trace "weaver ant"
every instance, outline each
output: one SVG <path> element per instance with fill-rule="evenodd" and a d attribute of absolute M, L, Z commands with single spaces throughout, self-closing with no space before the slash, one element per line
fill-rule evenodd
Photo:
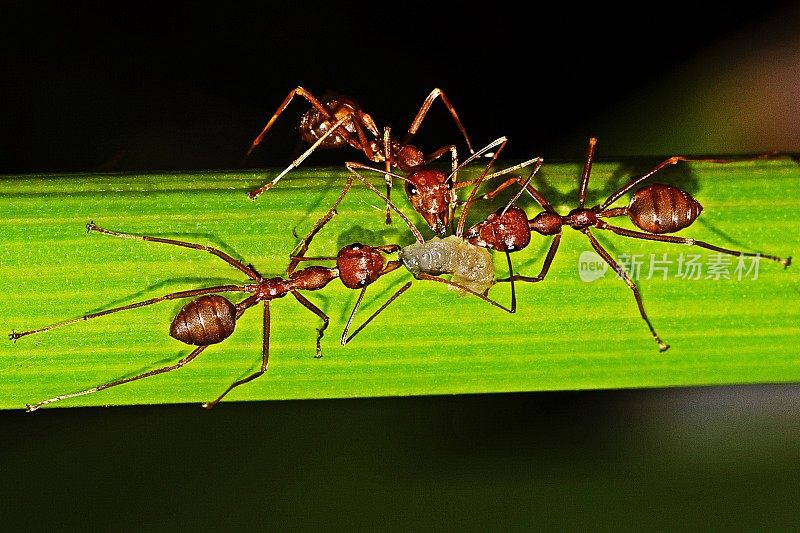
<path fill-rule="evenodd" d="M 481 181 L 486 181 L 512 172 L 535 163 L 542 159 L 537 157 L 492 173 L 487 173 L 499 154 L 509 140 L 503 135 L 472 154 L 458 165 L 448 174 L 439 169 L 429 168 L 420 169 L 403 176 L 356 162 L 345 162 L 346 168 L 355 175 L 360 175 L 355 171 L 364 170 L 384 174 L 404 182 L 405 191 L 415 210 L 438 236 L 443 236 L 449 231 L 454 220 L 456 207 L 461 203 L 457 196 L 457 189 L 468 186 L 474 186 Z M 479 178 L 463 181 L 457 181 L 457 173 L 474 160 L 484 155 L 493 157 Z M 381 196 L 390 207 L 389 196 Z M 459 234 L 463 229 L 463 222 L 460 223 Z M 489 151 L 497 147 L 496 151 L 490 155 Z M 517 177 L 511 181 L 522 181 Z M 465 220 L 463 216 L 460 221 Z"/>
<path fill-rule="evenodd" d="M 258 371 L 233 383 L 214 400 L 203 404 L 205 408 L 213 408 L 232 390 L 259 377 L 267 371 L 269 358 L 270 314 L 270 301 L 290 294 L 300 303 L 323 321 L 316 338 L 316 358 L 321 357 L 321 341 L 330 318 L 320 309 L 299 292 L 319 290 L 338 277 L 347 288 L 361 288 L 360 302 L 368 285 L 385 274 L 401 266 L 399 261 L 387 262 L 383 256 L 397 251 L 398 247 L 390 245 L 373 247 L 356 243 L 342 248 L 337 255 L 335 267 L 312 266 L 297 271 L 298 260 L 291 260 L 287 269 L 287 277 L 265 278 L 252 267 L 215 248 L 182 241 L 132 234 L 104 229 L 90 222 L 86 230 L 112 236 L 161 243 L 199 250 L 211 253 L 245 274 L 253 282 L 242 285 L 224 285 L 181 291 L 63 321 L 40 328 L 22 332 L 13 332 L 8 336 L 13 342 L 22 337 L 129 309 L 137 308 L 172 299 L 194 298 L 179 311 L 171 323 L 170 336 L 186 344 L 197 346 L 192 352 L 174 364 L 139 374 L 132 377 L 116 380 L 78 392 L 56 396 L 27 406 L 29 412 L 54 402 L 88 394 L 180 368 L 192 361 L 210 345 L 220 343 L 233 333 L 237 320 L 250 308 L 264 302 L 263 322 L 262 361 Z M 236 304 L 216 293 L 247 293 L 248 297 Z M 356 304 L 348 322 L 348 327 L 357 309 Z"/>
<path fill-rule="evenodd" d="M 427 156 L 418 148 L 409 143 L 418 130 L 433 103 L 438 97 L 446 107 L 464 138 L 470 153 L 474 153 L 469 137 L 447 95 L 440 88 L 434 88 L 424 101 L 408 129 L 405 137 L 401 142 L 393 136 L 390 127 L 385 127 L 382 135 L 371 116 L 364 111 L 355 99 L 345 96 L 335 96 L 321 100 L 299 85 L 288 94 L 248 149 L 246 157 L 258 146 L 277 119 L 297 95 L 304 98 L 313 106 L 301 116 L 299 128 L 302 139 L 312 145 L 271 181 L 247 193 L 252 200 L 271 188 L 290 171 L 298 166 L 317 148 L 340 148 L 348 145 L 363 153 L 369 161 L 385 164 L 386 197 L 390 198 L 392 185 L 389 170 L 395 166 L 405 172 L 421 171 L 427 164 L 450 152 L 452 161 L 452 169 L 455 174 L 458 160 L 456 145 L 447 145 Z M 386 223 L 391 223 L 390 208 L 386 207 Z M 432 229 L 438 233 L 446 231 L 437 227 Z"/>
<path fill-rule="evenodd" d="M 511 281 L 538 282 L 544 280 L 560 243 L 563 227 L 569 227 L 585 234 L 593 248 L 623 280 L 633 292 L 640 314 L 662 352 L 670 348 L 656 333 L 644 309 L 640 294 L 634 281 L 595 238 L 589 229 L 607 230 L 626 237 L 696 246 L 725 254 L 769 259 L 783 264 L 786 269 L 791 263 L 791 256 L 784 259 L 776 256 L 732 250 L 694 239 L 667 235 L 690 226 L 702 212 L 702 205 L 687 192 L 675 186 L 656 183 L 634 191 L 628 206 L 611 208 L 612 204 L 635 187 L 658 172 L 681 161 L 730 162 L 722 159 L 693 159 L 681 156 L 673 156 L 661 162 L 651 170 L 616 190 L 602 203 L 589 208 L 585 207 L 585 200 L 597 139 L 590 138 L 578 194 L 578 206 L 566 215 L 559 215 L 547 199 L 530 184 L 530 177 L 522 186 L 544 210 L 530 220 L 520 207 L 509 205 L 467 230 L 465 237 L 472 244 L 502 251 L 523 249 L 528 243 L 532 232 L 553 237 L 539 275 L 530 277 L 517 274 L 497 281 Z M 602 219 L 628 215 L 632 223 L 642 231 L 630 230 L 609 224 Z M 490 198 L 511 184 L 522 181 L 518 176 L 509 179 L 484 197 Z"/>

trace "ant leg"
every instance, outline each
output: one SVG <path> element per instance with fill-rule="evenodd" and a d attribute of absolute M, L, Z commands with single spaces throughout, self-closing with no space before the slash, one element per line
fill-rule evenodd
<path fill-rule="evenodd" d="M 384 194 L 379 191 L 362 176 L 359 172 L 355 170 L 356 168 L 378 172 L 384 172 L 359 163 L 351 162 L 344 164 L 348 170 L 381 199 L 386 202 L 389 207 L 396 212 L 409 228 L 416 240 L 420 243 L 424 242 L 422 235 L 418 229 L 405 214 L 396 207 Z M 403 177 L 392 173 L 391 176 L 403 179 Z"/>
<path fill-rule="evenodd" d="M 589 178 L 591 171 L 595 148 L 597 141 L 593 136 L 589 141 L 579 189 L 579 203 L 578 208 L 582 208 L 584 207 Z"/>
<path fill-rule="evenodd" d="M 451 286 L 477 297 L 484 301 L 509 313 L 513 313 L 515 312 L 496 301 L 461 284 L 448 280 L 424 273 L 420 273 L 415 274 L 416 279 L 438 282 Z"/>
<path fill-rule="evenodd" d="M 322 358 L 321 347 L 321 340 L 324 334 L 325 329 L 329 326 L 329 317 L 320 309 L 296 290 L 290 290 L 291 294 L 305 307 L 322 319 L 323 325 L 317 329 L 318 335 L 316 341 L 316 351 L 315 358 Z"/>
<path fill-rule="evenodd" d="M 25 409 L 29 412 L 34 411 L 45 405 L 62 400 L 85 395 L 97 392 L 119 385 L 177 369 L 182 367 L 190 362 L 198 356 L 209 345 L 203 345 L 198 347 L 188 355 L 175 364 L 153 370 L 131 377 L 118 380 L 77 392 L 58 396 L 32 404 L 27 404 Z"/>
<path fill-rule="evenodd" d="M 510 254 L 507 250 L 505 253 L 507 260 L 509 271 L 509 276 L 511 288 L 511 311 L 513 314 L 516 310 L 516 295 L 515 290 L 513 269 Z"/>
<path fill-rule="evenodd" d="M 630 182 L 611 194 L 599 208 L 600 211 L 607 209 L 612 204 L 622 196 L 643 181 L 667 167 L 672 166 L 680 162 L 709 162 L 723 164 L 740 161 L 750 161 L 764 159 L 769 157 L 773 157 L 780 154 L 775 152 L 771 152 L 749 158 L 735 159 L 693 158 L 682 156 L 673 156 L 663 161 L 646 173 L 634 179 Z"/>
<path fill-rule="evenodd" d="M 391 169 L 393 161 L 391 146 L 391 127 L 385 127 L 383 139 L 384 149 L 385 175 L 384 173 L 386 188 L 386 196 L 389 201 L 392 187 Z M 385 224 L 391 224 L 391 210 L 389 202 L 387 201 Z"/>
<path fill-rule="evenodd" d="M 466 130 L 462 124 L 455 109 L 446 95 L 440 88 L 434 88 L 424 101 L 417 114 L 410 125 L 406 136 L 402 144 L 406 145 L 417 132 L 421 124 L 435 99 L 440 96 L 442 102 L 450 113 L 458 128 L 462 134 L 470 152 L 474 154 L 474 150 L 467 134 Z"/>
<path fill-rule="evenodd" d="M 689 245 L 696 246 L 726 254 L 736 256 L 744 256 L 762 258 L 778 262 L 782 264 L 786 269 L 791 263 L 791 257 L 783 258 L 777 256 L 746 252 L 728 249 L 693 239 L 680 237 L 669 235 L 653 234 L 625 229 L 608 224 L 603 222 L 597 226 L 600 229 L 606 229 L 623 236 L 640 239 Z"/>
<path fill-rule="evenodd" d="M 220 395 L 214 401 L 203 403 L 202 407 L 206 409 L 213 409 L 230 391 L 239 386 L 249 382 L 264 374 L 268 370 L 269 352 L 270 316 L 269 300 L 264 300 L 263 323 L 262 360 L 260 368 L 258 371 L 242 379 L 238 380 L 233 383 Z M 243 309 L 237 313 L 237 320 L 244 313 Z"/>
<path fill-rule="evenodd" d="M 104 229 L 94 224 L 94 222 L 87 223 L 87 231 L 94 231 L 103 234 L 116 237 L 168 244 L 193 249 L 207 252 L 216 256 L 242 272 L 250 278 L 256 281 L 263 281 L 262 277 L 252 266 L 246 265 L 218 249 L 208 246 L 191 243 L 177 240 L 140 235 Z"/>
<path fill-rule="evenodd" d="M 487 175 L 485 181 L 500 176 L 530 165 L 531 164 L 536 164 L 533 170 L 525 180 L 519 176 L 515 176 L 506 180 L 494 189 L 481 196 L 481 199 L 490 200 L 507 188 L 516 183 L 521 184 L 521 189 L 506 206 L 506 210 L 517 200 L 523 190 L 529 194 L 544 210 L 551 213 L 556 213 L 555 209 L 545 197 L 530 183 L 535 175 L 543 164 L 543 160 L 540 156 L 524 162 L 491 174 Z"/>
<path fill-rule="evenodd" d="M 515 281 L 532 282 L 539 282 L 543 280 L 548 272 L 554 257 L 558 249 L 562 234 L 557 233 L 550 245 L 548 252 L 543 263 L 542 269 L 538 275 L 533 277 L 520 275 L 519 274 L 513 275 L 508 278 L 498 279 L 497 282 L 511 282 Z"/>
<path fill-rule="evenodd" d="M 341 344 L 345 345 L 349 342 L 386 308 L 412 285 L 410 281 L 406 283 L 397 291 L 374 313 L 368 318 L 357 328 L 349 336 L 347 335 L 350 324 L 355 313 L 355 307 L 342 334 L 341 340 Z M 361 298 L 361 294 L 357 303 L 360 304 Z"/>
<path fill-rule="evenodd" d="M 76 318 L 70 319 L 56 323 L 40 328 L 22 332 L 17 332 L 13 331 L 9 336 L 10 340 L 15 341 L 21 337 L 44 332 L 57 328 L 121 311 L 138 308 L 168 300 L 184 298 L 207 294 L 225 292 L 248 292 L 245 286 L 226 285 L 199 289 L 181 291 L 118 307 L 84 315 Z"/>
<path fill-rule="evenodd" d="M 602 246 L 591 233 L 588 228 L 581 230 L 588 238 L 592 246 L 597 252 L 612 268 L 617 273 L 633 292 L 640 314 L 646 323 L 654 339 L 659 346 L 659 351 L 664 352 L 670 347 L 662 341 L 653 327 L 644 309 L 640 294 L 636 285 L 630 277 L 618 264 Z"/>
<path fill-rule="evenodd" d="M 436 160 L 437 160 L 449 152 L 451 163 L 451 172 L 448 178 L 451 182 L 450 198 L 448 204 L 448 220 L 453 221 L 455 210 L 458 204 L 456 192 L 458 178 L 457 173 L 459 168 L 457 147 L 454 145 L 447 145 L 440 148 L 425 158 L 425 166 Z"/>
<path fill-rule="evenodd" d="M 319 111 L 327 116 L 330 121 L 335 118 L 334 113 L 325 105 L 302 87 L 298 86 L 290 92 L 284 100 L 259 134 L 253 141 L 244 158 L 248 157 L 252 152 L 261 142 L 268 131 L 272 126 L 279 116 L 288 106 L 295 96 L 302 96 L 314 107 Z"/>
<path fill-rule="evenodd" d="M 348 332 L 355 315 L 361 304 L 368 285 L 364 286 L 360 293 L 343 331 L 340 341 L 343 346 L 351 339 L 395 299 L 411 285 L 410 281 L 405 288 L 402 288 L 393 296 L 376 312 L 370 317 L 360 326 L 356 330 L 353 334 L 348 337 Z M 404 264 L 400 261 L 390 261 L 385 266 L 382 271 L 378 274 L 378 278 L 397 269 Z M 400 249 L 399 245 L 390 244 L 376 247 L 374 248 L 386 254 L 398 252 Z"/>
<path fill-rule="evenodd" d="M 488 152 L 493 148 L 500 146 L 495 154 L 491 154 L 494 156 L 484 170 L 485 175 L 496 159 L 498 154 L 504 148 L 508 141 L 507 137 L 501 136 L 496 139 L 472 154 L 463 161 L 456 167 L 448 178 L 448 179 L 452 179 L 457 170 L 461 170 L 474 160 L 482 156 Z M 478 179 L 465 182 L 468 184 L 474 184 Z"/>
<path fill-rule="evenodd" d="M 349 339 L 347 335 L 348 332 L 354 317 L 361 304 L 366 291 L 368 285 L 365 285 L 359 293 L 358 297 L 349 317 L 341 336 L 340 342 L 343 346 L 347 343 Z M 356 333 L 359 331 L 357 329 Z"/>
<path fill-rule="evenodd" d="M 305 151 L 271 181 L 265 184 L 260 187 L 247 192 L 248 197 L 252 200 L 254 200 L 263 193 L 271 188 L 291 170 L 298 167 L 304 160 L 324 142 L 326 138 L 338 130 L 343 123 L 353 118 L 353 114 L 346 114 L 331 126 L 331 128 L 322 135 Z"/>
<path fill-rule="evenodd" d="M 451 156 L 451 172 L 455 173 L 459 167 L 458 161 L 457 148 L 456 146 L 451 144 L 443 146 L 426 157 L 424 164 L 427 165 L 439 159 L 449 152 Z"/>
<path fill-rule="evenodd" d="M 508 139 L 502 136 L 488 145 L 482 150 L 486 150 L 490 146 L 495 145 L 499 145 L 497 149 L 492 155 L 490 160 L 479 177 L 475 180 L 475 184 L 464 206 L 460 215 L 455 234 L 460 237 L 463 235 L 463 231 L 466 219 L 466 214 L 474 199 L 478 189 L 485 178 L 491 167 L 495 162 L 506 145 Z M 477 153 L 472 156 L 473 158 Z"/>
<path fill-rule="evenodd" d="M 310 231 L 295 247 L 290 254 L 291 261 L 286 273 L 291 274 L 297 268 L 298 262 L 306 260 L 324 260 L 337 259 L 334 257 L 314 258 L 306 257 L 305 254 L 307 252 L 311 242 L 316 235 L 337 213 L 337 209 L 339 205 L 351 188 L 353 181 L 352 175 L 349 175 L 342 190 L 334 203 L 324 215 L 318 220 Z"/>
<path fill-rule="evenodd" d="M 486 200 L 490 200 L 512 185 L 516 183 L 522 184 L 530 196 L 539 203 L 542 207 L 548 211 L 556 212 L 545 198 L 530 182 L 538 171 L 544 161 L 541 157 L 535 157 L 523 162 L 486 175 L 483 180 L 488 181 L 494 178 L 505 175 L 525 167 L 535 164 L 536 166 L 530 174 L 524 179 L 520 176 L 515 176 L 508 179 L 490 191 L 482 195 L 481 199 Z M 458 184 L 457 187 L 462 187 L 466 185 L 474 185 L 477 180 L 468 180 Z"/>

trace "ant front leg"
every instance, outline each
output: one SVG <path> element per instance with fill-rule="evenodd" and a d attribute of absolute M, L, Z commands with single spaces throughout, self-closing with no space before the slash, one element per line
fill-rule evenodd
<path fill-rule="evenodd" d="M 394 162 L 393 159 L 391 144 L 391 127 L 385 127 L 383 136 L 385 173 L 384 176 L 386 187 L 386 193 L 387 201 L 385 217 L 385 224 L 391 224 L 391 209 L 390 204 L 392 184 L 392 176 L 391 169 Z"/>
<path fill-rule="evenodd" d="M 369 189 L 388 205 L 404 222 L 407 225 L 417 241 L 418 242 L 424 242 L 422 235 L 416 226 L 411 221 L 391 200 L 378 190 L 365 178 L 355 169 L 367 170 L 375 172 L 383 172 L 383 171 L 355 162 L 347 162 L 345 165 L 351 175 L 359 179 L 365 187 Z M 389 174 L 394 178 L 404 180 L 404 177 L 393 173 Z"/>
<path fill-rule="evenodd" d="M 359 332 L 392 302 L 410 287 L 411 283 L 409 282 L 391 297 L 372 315 L 353 332 L 352 335 L 347 335 L 355 315 L 360 307 L 366 292 L 368 285 L 364 285 L 351 312 L 340 339 L 340 343 L 344 346 Z M 377 276 L 378 278 L 403 266 L 402 261 L 389 261 Z M 400 249 L 399 245 L 393 244 L 375 247 L 375 249 L 385 254 L 397 253 Z"/>
<path fill-rule="evenodd" d="M 344 346 L 349 342 L 374 319 L 403 293 L 411 287 L 412 282 L 407 282 L 399 289 L 385 302 L 381 305 L 379 309 L 368 318 L 348 336 L 348 331 L 355 313 L 356 308 L 355 307 L 342 334 L 340 342 Z M 360 294 L 357 304 L 360 303 L 361 297 Z"/>

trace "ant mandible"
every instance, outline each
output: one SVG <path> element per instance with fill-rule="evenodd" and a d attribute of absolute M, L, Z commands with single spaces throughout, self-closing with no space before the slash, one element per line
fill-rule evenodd
<path fill-rule="evenodd" d="M 223 341 L 233 333 L 237 321 L 247 310 L 260 302 L 264 302 L 263 321 L 262 362 L 259 369 L 252 374 L 231 384 L 223 393 L 214 400 L 203 404 L 205 408 L 212 408 L 235 388 L 256 379 L 267 371 L 269 359 L 270 315 L 270 301 L 290 294 L 300 303 L 323 321 L 316 338 L 316 358 L 321 357 L 321 341 L 330 318 L 318 307 L 299 292 L 319 290 L 338 277 L 347 288 L 361 289 L 360 302 L 368 285 L 385 274 L 401 266 L 399 261 L 387 262 L 382 255 L 396 252 L 398 248 L 390 245 L 373 247 L 356 243 L 346 246 L 339 251 L 335 267 L 312 266 L 297 271 L 298 261 L 292 259 L 287 269 L 287 277 L 265 278 L 252 267 L 215 248 L 182 241 L 127 233 L 104 229 L 90 222 L 86 230 L 111 236 L 167 244 L 204 251 L 213 254 L 245 274 L 253 282 L 243 285 L 224 285 L 181 291 L 63 321 L 37 329 L 21 332 L 12 331 L 9 337 L 13 342 L 22 337 L 48 331 L 53 329 L 125 310 L 133 309 L 173 299 L 194 298 L 179 311 L 171 323 L 170 336 L 186 344 L 197 346 L 191 353 L 181 359 L 177 363 L 73 393 L 64 394 L 26 406 L 29 412 L 58 401 L 98 392 L 105 389 L 181 368 L 193 360 L 209 346 Z M 237 304 L 216 293 L 245 293 L 249 295 Z M 348 328 L 358 307 L 358 303 L 351 313 Z"/>
<path fill-rule="evenodd" d="M 744 256 L 768 259 L 783 264 L 786 269 L 791 263 L 791 256 L 784 259 L 776 256 L 732 250 L 694 239 L 668 235 L 690 226 L 702 212 L 702 205 L 687 192 L 675 186 L 656 183 L 634 191 L 628 206 L 613 208 L 609 207 L 625 194 L 658 172 L 681 161 L 730 162 L 722 159 L 694 159 L 681 156 L 673 156 L 656 165 L 653 169 L 616 190 L 601 204 L 586 209 L 585 200 L 597 140 L 590 137 L 578 193 L 578 206 L 566 215 L 559 215 L 547 199 L 530 184 L 530 177 L 522 186 L 544 210 L 530 220 L 521 208 L 509 205 L 467 230 L 465 237 L 472 244 L 498 250 L 518 250 L 524 248 L 530 240 L 531 231 L 553 237 L 539 274 L 531 277 L 517 274 L 497 281 L 511 281 L 538 282 L 544 280 L 559 246 L 562 228 L 566 226 L 581 232 L 588 238 L 592 247 L 629 287 L 634 295 L 640 314 L 662 352 L 670 347 L 659 337 L 646 314 L 639 291 L 633 280 L 591 233 L 590 228 L 606 230 L 625 237 L 695 246 L 734 256 Z M 630 230 L 609 224 L 602 219 L 628 215 L 633 224 L 643 231 Z M 490 198 L 508 185 L 523 180 L 514 176 L 484 197 Z"/>
<path fill-rule="evenodd" d="M 385 127 L 382 135 L 371 116 L 364 111 L 355 99 L 345 96 L 335 96 L 321 100 L 299 85 L 289 93 L 252 143 L 245 157 L 249 156 L 262 141 L 277 119 L 296 96 L 304 98 L 313 106 L 301 116 L 299 127 L 301 138 L 312 145 L 271 181 L 247 193 L 250 198 L 254 199 L 277 184 L 288 172 L 297 167 L 317 148 L 340 148 L 348 145 L 364 154 L 368 160 L 377 163 L 384 163 L 387 172 L 394 166 L 405 172 L 421 170 L 424 166 L 450 152 L 454 173 L 458 161 L 456 145 L 447 145 L 427 156 L 418 148 L 410 144 L 411 138 L 417 133 L 433 102 L 438 98 L 447 109 L 464 138 L 470 153 L 475 153 L 465 128 L 446 94 L 439 88 L 434 88 L 423 102 L 407 131 L 405 138 L 401 142 L 393 136 L 390 128 Z M 388 172 L 385 176 L 387 198 L 391 197 L 391 178 Z M 386 207 L 386 222 L 390 223 L 390 207 Z"/>

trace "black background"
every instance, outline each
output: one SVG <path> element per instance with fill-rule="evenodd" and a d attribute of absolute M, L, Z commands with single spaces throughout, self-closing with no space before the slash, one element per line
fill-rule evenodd
<path fill-rule="evenodd" d="M 798 471 L 797 388 L 778 385 L 685 390 L 565 392 L 452 397 L 227 404 L 209 414 L 194 406 L 53 410 L 32 414 L 2 413 L 0 517 L 6 525 L 76 529 L 96 524 L 111 530 L 212 529 L 287 529 L 298 526 L 410 529 L 611 526 L 699 526 L 707 522 L 730 526 L 789 525 L 795 517 Z M 625 146 L 613 110 L 664 85 L 681 84 L 680 69 L 715 47 L 733 42 L 737 51 L 766 46 L 796 28 L 797 12 L 790 3 L 768 2 L 704 14 L 698 5 L 648 4 L 647 13 L 609 8 L 606 4 L 509 7 L 499 2 L 469 9 L 462 4 L 295 4 L 245 3 L 208 7 L 191 3 L 3 3 L 1 8 L 0 173 L 237 168 L 250 141 L 289 90 L 300 84 L 319 95 L 330 89 L 355 96 L 379 124 L 403 129 L 433 86 L 447 91 L 477 146 L 505 133 L 510 138 L 509 157 L 581 158 L 588 135 L 599 136 L 604 158 L 629 153 L 668 155 L 668 145 Z M 297 103 L 246 166 L 284 165 L 296 149 L 295 124 L 305 105 Z M 420 143 L 455 134 L 445 114 L 436 107 L 420 133 Z"/>

